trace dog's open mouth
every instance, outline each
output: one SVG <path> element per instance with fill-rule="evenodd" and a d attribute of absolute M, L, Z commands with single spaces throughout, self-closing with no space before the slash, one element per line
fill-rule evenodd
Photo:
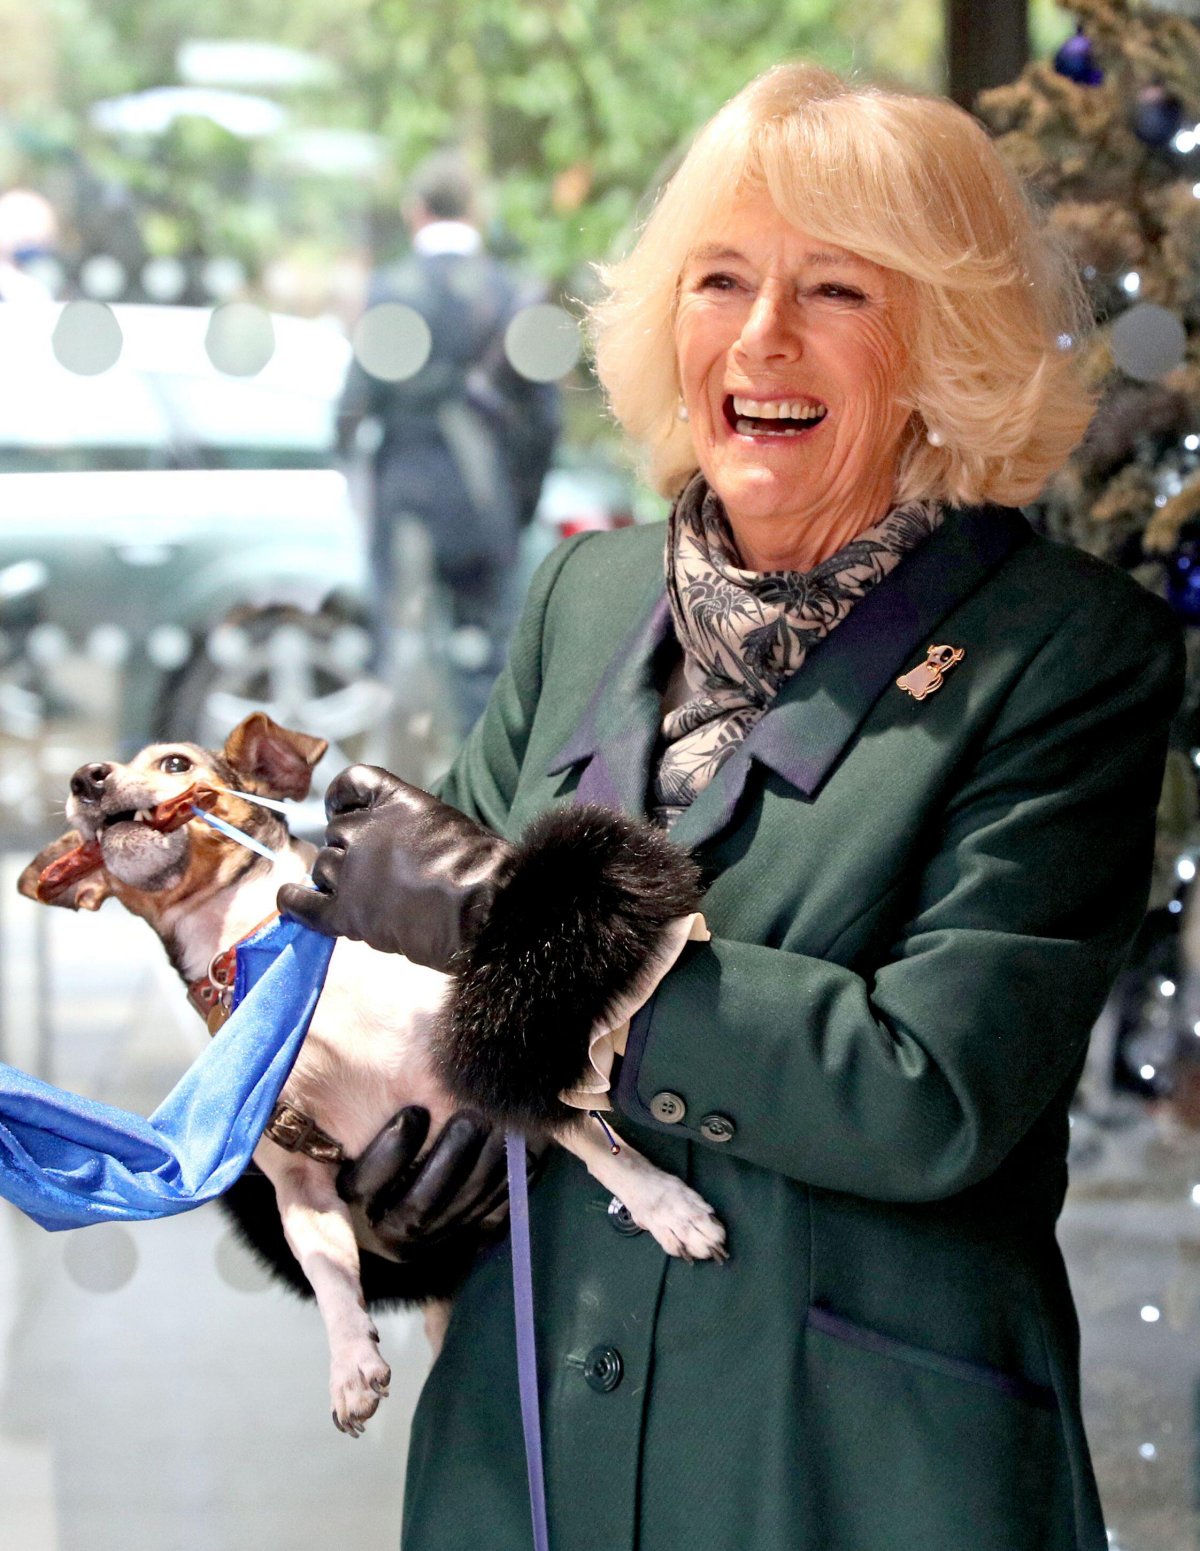
<path fill-rule="evenodd" d="M 119 810 L 99 816 L 96 823 L 96 836 L 121 824 L 143 824 L 160 833 L 170 833 L 193 818 L 196 808 L 208 813 L 216 805 L 219 795 L 216 789 L 197 782 L 170 798 L 149 806 Z"/>
<path fill-rule="evenodd" d="M 93 815 L 90 826 L 91 836 L 47 866 L 39 878 L 36 890 L 38 899 L 50 903 L 81 878 L 106 863 L 106 857 L 100 841 L 107 836 L 132 836 L 136 829 L 150 835 L 165 836 L 179 829 L 193 818 L 197 809 L 208 812 L 216 805 L 220 794 L 212 787 L 197 783 L 170 798 L 156 804 Z M 118 849 L 124 848 L 118 840 Z"/>
<path fill-rule="evenodd" d="M 154 809 L 150 808 L 124 810 L 101 816 L 96 826 L 97 833 L 123 823 L 153 823 Z"/>

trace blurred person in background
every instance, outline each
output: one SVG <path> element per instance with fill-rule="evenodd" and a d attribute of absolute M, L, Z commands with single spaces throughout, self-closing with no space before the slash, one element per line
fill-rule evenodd
<path fill-rule="evenodd" d="M 511 366 L 505 351 L 505 330 L 517 311 L 541 298 L 538 289 L 483 251 L 471 172 L 458 152 L 442 151 L 424 161 L 412 178 L 404 213 L 413 240 L 410 254 L 372 277 L 366 309 L 398 302 L 416 311 L 429 327 L 429 354 L 418 372 L 398 382 L 374 376 L 354 357 L 339 406 L 337 437 L 340 454 L 352 455 L 361 423 L 374 419 L 380 436 L 373 458 L 370 555 L 374 594 L 375 666 L 388 672 L 396 570 L 396 532 L 405 518 L 421 522 L 430 537 L 434 574 L 446 597 L 451 631 L 447 650 L 462 732 L 479 718 L 500 665 L 516 603 L 512 588 L 520 531 L 532 518 L 559 429 L 558 391 L 553 385 L 528 381 Z"/>
<path fill-rule="evenodd" d="M 0 301 L 44 303 L 53 299 L 52 293 L 42 277 L 29 269 L 34 261 L 54 256 L 58 240 L 58 221 L 51 203 L 41 194 L 26 188 L 13 188 L 0 195 Z"/>

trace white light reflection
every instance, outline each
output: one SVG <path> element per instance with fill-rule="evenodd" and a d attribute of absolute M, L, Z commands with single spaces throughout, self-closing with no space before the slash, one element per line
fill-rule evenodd
<path fill-rule="evenodd" d="M 162 303 L 174 302 L 183 294 L 187 283 L 187 274 L 184 265 L 176 258 L 169 256 L 161 256 L 149 260 L 141 271 L 140 282 L 144 291 L 152 300 Z"/>
<path fill-rule="evenodd" d="M 126 270 L 119 260 L 109 254 L 95 254 L 88 258 L 81 267 L 79 275 L 80 285 L 87 295 L 99 301 L 111 301 L 118 298 L 126 288 L 127 280 Z"/>
<path fill-rule="evenodd" d="M 199 277 L 209 295 L 219 300 L 224 300 L 232 296 L 244 286 L 247 278 L 245 270 L 239 261 L 229 256 L 218 256 L 205 261 Z"/>
<path fill-rule="evenodd" d="M 59 315 L 51 337 L 52 350 L 59 363 L 68 370 L 83 376 L 98 375 L 113 366 L 120 357 L 123 341 L 120 327 L 110 307 L 100 301 L 76 300 L 65 305 Z"/>
<path fill-rule="evenodd" d="M 369 308 L 359 320 L 352 333 L 353 348 L 360 365 L 370 375 L 382 381 L 397 382 L 411 378 L 422 370 L 430 354 L 432 338 L 427 322 L 414 308 L 398 302 L 384 302 Z"/>
<path fill-rule="evenodd" d="M 512 319 L 506 330 L 504 340 L 505 352 L 513 369 L 530 381 L 553 382 L 564 376 L 578 361 L 581 351 L 580 333 L 575 320 L 561 308 L 550 304 L 536 304 L 521 309 Z"/>
<path fill-rule="evenodd" d="M 109 623 L 96 625 L 87 636 L 87 654 L 90 659 L 104 666 L 111 667 L 120 666 L 128 656 L 130 648 L 129 636 L 122 628 L 114 624 Z"/>
<path fill-rule="evenodd" d="M 147 637 L 145 645 L 146 653 L 154 665 L 165 671 L 172 671 L 182 666 L 192 654 L 191 636 L 181 626 L 167 624 L 157 627 Z"/>
<path fill-rule="evenodd" d="M 214 367 L 229 376 L 246 377 L 257 375 L 269 362 L 275 348 L 274 328 L 269 314 L 262 308 L 251 303 L 231 302 L 216 308 L 211 315 L 205 336 L 205 349 Z"/>

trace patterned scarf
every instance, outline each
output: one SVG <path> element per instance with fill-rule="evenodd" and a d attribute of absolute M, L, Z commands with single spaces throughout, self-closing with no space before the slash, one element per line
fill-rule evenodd
<path fill-rule="evenodd" d="M 650 812 L 655 822 L 668 829 L 708 784 L 813 647 L 847 616 L 851 607 L 940 525 L 944 510 L 936 503 L 916 502 L 894 508 L 883 519 L 812 570 L 756 572 L 741 569 L 733 534 L 720 500 L 698 473 L 679 496 L 669 518 L 666 564 L 668 590 L 675 632 L 685 652 L 684 674 L 690 695 L 664 718 Z"/>

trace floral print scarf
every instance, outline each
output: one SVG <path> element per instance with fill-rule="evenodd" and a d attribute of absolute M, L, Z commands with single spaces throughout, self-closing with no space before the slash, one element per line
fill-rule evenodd
<path fill-rule="evenodd" d="M 897 507 L 831 557 L 809 571 L 754 572 L 741 568 L 733 533 L 719 499 L 698 473 L 683 491 L 670 514 L 666 558 L 667 585 L 675 632 L 685 654 L 684 674 L 689 693 L 686 701 L 667 713 L 662 726 L 650 815 L 668 829 L 715 775 L 812 648 L 846 617 L 852 606 L 939 526 L 944 510 L 937 503 L 917 502 Z"/>

